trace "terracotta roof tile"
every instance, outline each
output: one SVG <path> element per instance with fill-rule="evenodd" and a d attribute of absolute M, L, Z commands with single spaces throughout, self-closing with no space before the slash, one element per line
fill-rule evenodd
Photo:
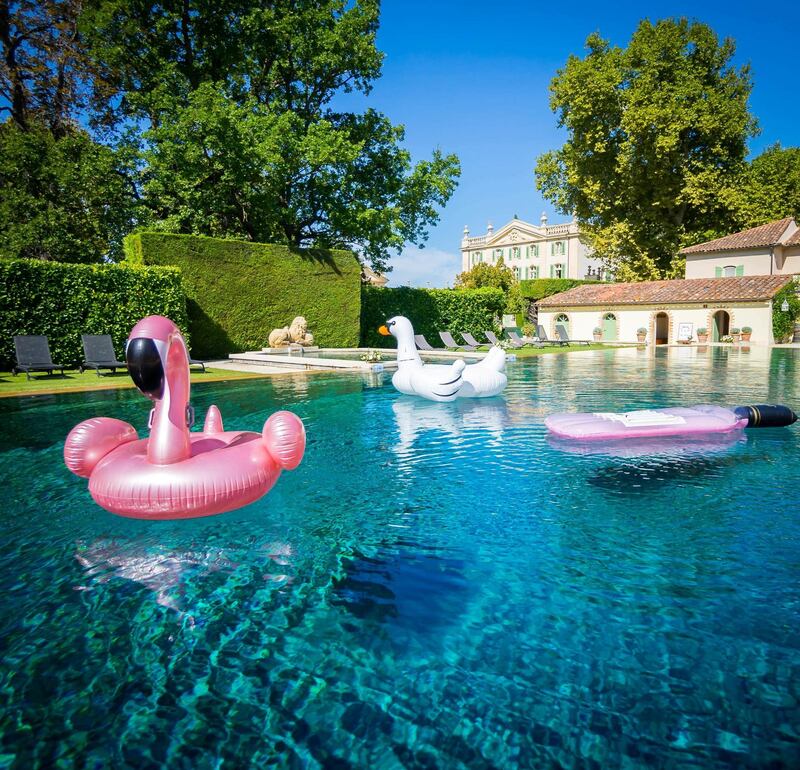
<path fill-rule="evenodd" d="M 793 218 L 788 217 L 753 228 L 728 235 L 724 237 L 683 248 L 680 253 L 685 254 L 701 253 L 741 249 L 776 245 L 780 242 L 780 238 Z"/>
<path fill-rule="evenodd" d="M 539 303 L 540 308 L 575 306 L 605 306 L 644 304 L 699 303 L 767 300 L 793 279 L 791 275 L 764 275 L 729 278 L 706 278 L 620 283 L 585 284 L 543 299 Z"/>
<path fill-rule="evenodd" d="M 800 227 L 793 235 L 784 242 L 783 246 L 795 246 L 800 245 Z"/>

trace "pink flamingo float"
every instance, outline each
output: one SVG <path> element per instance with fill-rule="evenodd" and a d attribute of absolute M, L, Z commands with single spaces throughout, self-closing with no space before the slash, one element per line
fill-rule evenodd
<path fill-rule="evenodd" d="M 292 470 L 298 466 L 305 451 L 305 432 L 302 420 L 288 411 L 278 411 L 268 418 L 261 433 L 246 431 L 225 431 L 218 407 L 210 406 L 202 432 L 190 432 L 194 412 L 189 403 L 190 386 L 188 349 L 177 325 L 163 316 L 148 316 L 137 323 L 129 337 L 126 353 L 129 372 L 139 390 L 155 402 L 150 419 L 150 438 L 141 440 L 131 424 L 113 418 L 95 417 L 80 423 L 68 434 L 64 449 L 65 464 L 75 474 L 89 479 L 89 493 L 100 506 L 116 514 L 141 519 L 168 519 L 201 517 L 225 512 L 255 502 L 272 488 L 283 469 Z"/>

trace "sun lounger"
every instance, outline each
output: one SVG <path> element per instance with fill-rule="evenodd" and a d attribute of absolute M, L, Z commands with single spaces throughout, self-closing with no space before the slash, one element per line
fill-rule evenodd
<path fill-rule="evenodd" d="M 524 347 L 524 346 L 541 347 L 543 346 L 541 342 L 530 340 L 526 340 L 519 336 L 515 331 L 506 329 L 506 332 L 509 338 L 515 346 Z"/>
<path fill-rule="evenodd" d="M 189 363 L 190 367 L 193 366 L 197 365 L 201 366 L 202 370 L 202 372 L 205 372 L 205 362 L 201 360 L 194 359 L 190 357 L 189 359 Z"/>
<path fill-rule="evenodd" d="M 47 337 L 42 335 L 15 335 L 13 339 L 15 348 L 16 364 L 12 369 L 12 374 L 15 375 L 19 372 L 25 372 L 28 380 L 32 379 L 29 372 L 45 371 L 52 375 L 54 370 L 60 370 L 63 377 L 65 365 L 53 364 Z"/>
<path fill-rule="evenodd" d="M 477 349 L 476 346 L 464 344 L 460 344 L 456 342 L 449 331 L 439 331 L 439 335 L 446 347 L 469 351 L 473 351 Z"/>
<path fill-rule="evenodd" d="M 95 369 L 99 378 L 101 369 L 110 369 L 114 374 L 118 368 L 127 369 L 127 363 L 117 360 L 112 341 L 111 335 L 91 335 L 83 334 L 82 341 L 85 359 L 79 367 L 81 373 L 86 369 Z"/>
<path fill-rule="evenodd" d="M 556 333 L 560 341 L 564 342 L 567 344 L 592 344 L 587 340 L 574 340 L 570 338 L 565 327 L 560 324 L 556 324 Z"/>
<path fill-rule="evenodd" d="M 436 350 L 427 341 L 424 335 L 418 334 L 414 336 L 416 346 L 419 350 L 426 351 L 432 351 Z"/>
<path fill-rule="evenodd" d="M 497 337 L 492 331 L 487 330 L 484 333 L 488 340 L 494 345 L 501 347 L 503 346 L 501 342 Z M 525 343 L 519 342 L 509 338 L 508 342 L 512 347 L 517 348 L 521 348 L 525 347 Z"/>
<path fill-rule="evenodd" d="M 493 343 L 487 342 L 483 342 L 479 341 L 471 334 L 467 332 L 462 332 L 461 335 L 464 340 L 470 345 L 474 346 L 476 348 L 484 346 L 489 346 Z"/>
<path fill-rule="evenodd" d="M 568 345 L 569 343 L 562 340 L 551 340 L 548 338 L 544 328 L 542 325 L 537 325 L 537 335 L 542 343 L 552 345 Z"/>

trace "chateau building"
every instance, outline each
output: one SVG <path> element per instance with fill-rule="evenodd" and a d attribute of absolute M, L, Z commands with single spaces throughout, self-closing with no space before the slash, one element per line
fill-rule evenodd
<path fill-rule="evenodd" d="M 521 220 L 516 217 L 495 232 L 490 222 L 485 235 L 470 237 L 468 227 L 464 227 L 464 235 L 461 243 L 462 271 L 467 271 L 480 262 L 496 264 L 501 257 L 506 265 L 511 268 L 520 280 L 540 278 L 571 278 L 605 280 L 611 279 L 600 261 L 591 257 L 591 249 L 581 241 L 579 229 L 576 221 L 548 226 L 547 217 L 543 212 L 539 226 Z"/>

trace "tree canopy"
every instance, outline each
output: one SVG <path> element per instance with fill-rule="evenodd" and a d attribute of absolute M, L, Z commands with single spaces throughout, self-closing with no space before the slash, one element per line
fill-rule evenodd
<path fill-rule="evenodd" d="M 676 255 L 682 245 L 729 232 L 735 221 L 735 183 L 744 167 L 748 139 L 756 133 L 756 123 L 746 105 L 751 89 L 749 67 L 733 68 L 734 42 L 728 38 L 720 43 L 713 31 L 703 23 L 669 19 L 654 23 L 642 20 L 626 48 L 612 46 L 595 33 L 586 40 L 586 57 L 571 56 L 551 83 L 551 106 L 569 136 L 562 148 L 540 155 L 536 164 L 537 187 L 563 213 L 573 213 L 595 251 L 622 280 L 645 280 L 675 275 L 682 267 Z"/>
<path fill-rule="evenodd" d="M 138 225 L 174 232 L 241 238 L 299 246 L 354 247 L 376 270 L 387 271 L 390 251 L 410 242 L 421 246 L 457 184 L 460 168 L 457 157 L 434 150 L 430 159 L 414 163 L 403 146 L 404 130 L 373 109 L 359 114 L 336 109 L 336 96 L 355 90 L 367 95 L 380 72 L 383 56 L 374 45 L 379 19 L 378 0 L 214 0 L 83 0 L 17 0 L 0 2 L 0 43 L 5 64 L 0 67 L 0 103 L 20 130 L 30 131 L 32 116 L 57 137 L 90 129 L 102 146 L 123 157 Z"/>
<path fill-rule="evenodd" d="M 782 148 L 779 143 L 769 147 L 750 162 L 744 170 L 737 186 L 736 205 L 738 224 L 741 229 L 757 226 L 766 222 L 792 216 L 800 221 L 800 147 Z"/>

